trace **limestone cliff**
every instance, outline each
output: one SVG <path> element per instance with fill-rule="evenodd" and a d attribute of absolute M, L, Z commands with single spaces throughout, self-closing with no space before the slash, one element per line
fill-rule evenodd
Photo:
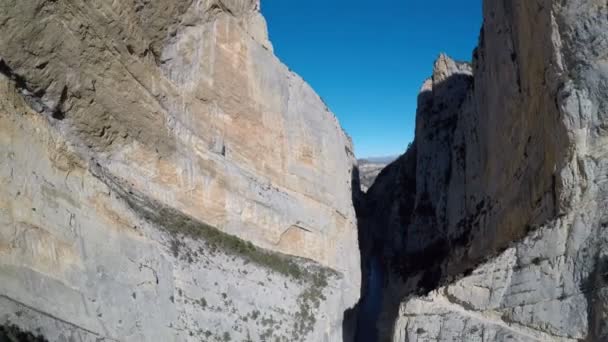
<path fill-rule="evenodd" d="M 382 172 L 364 199 L 362 245 L 364 260 L 381 260 L 376 263 L 364 263 L 367 280 L 374 272 L 382 274 L 381 307 L 377 313 L 380 341 L 608 341 L 607 259 L 608 243 L 607 123 L 608 87 L 608 4 L 590 0 L 526 0 L 500 1 L 486 0 L 479 46 L 474 52 L 472 65 L 456 62 L 443 55 L 436 62 L 432 78 L 425 83 L 420 93 L 415 142 L 405 155 Z M 371 280 L 364 283 L 369 292 Z"/>
<path fill-rule="evenodd" d="M 341 341 L 342 313 L 358 299 L 360 276 L 355 215 L 350 195 L 354 160 L 351 142 L 314 90 L 273 56 L 258 0 L 86 1 L 7 0 L 0 2 L 0 178 L 0 324 L 40 334 L 50 341 L 267 341 Z"/>

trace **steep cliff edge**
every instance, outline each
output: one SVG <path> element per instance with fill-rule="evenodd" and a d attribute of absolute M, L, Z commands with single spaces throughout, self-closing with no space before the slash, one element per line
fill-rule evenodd
<path fill-rule="evenodd" d="M 7 1 L 0 3 L 0 205 L 0 325 L 15 326 L 54 341 L 188 341 L 269 340 L 292 341 L 341 341 L 343 311 L 358 299 L 360 275 L 355 214 L 350 197 L 353 165 L 352 144 L 321 100 L 307 84 L 278 61 L 267 38 L 266 27 L 256 0 L 94 1 Z"/>
<path fill-rule="evenodd" d="M 380 266 L 369 265 L 365 270 L 365 280 L 373 267 L 383 270 L 380 308 L 377 313 L 380 340 L 403 341 L 603 341 L 608 339 L 608 313 L 606 265 L 608 213 L 607 153 L 608 53 L 608 4 L 589 0 L 559 1 L 488 1 L 484 2 L 484 23 L 472 65 L 456 62 L 443 55 L 436 62 L 432 78 L 425 83 L 420 93 L 415 142 L 405 155 L 382 172 L 363 200 L 361 246 L 364 259 L 380 259 Z"/>

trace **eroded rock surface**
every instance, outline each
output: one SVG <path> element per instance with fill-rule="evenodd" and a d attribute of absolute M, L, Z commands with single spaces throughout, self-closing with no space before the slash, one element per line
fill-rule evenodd
<path fill-rule="evenodd" d="M 257 0 L 96 1 L 7 1 L 0 3 L 0 199 L 0 324 L 17 326 L 53 341 L 268 341 L 341 341 L 343 311 L 357 301 L 360 277 L 355 216 L 350 195 L 354 160 L 351 142 L 321 100 L 303 80 L 289 70 L 273 55 Z"/>
<path fill-rule="evenodd" d="M 436 62 L 432 78 L 425 83 L 420 94 L 415 142 L 405 155 L 382 172 L 364 200 L 364 226 L 371 245 L 361 247 L 384 262 L 387 280 L 382 294 L 383 308 L 378 323 L 380 341 L 608 341 L 605 266 L 608 247 L 606 224 L 607 206 L 606 121 L 608 67 L 608 5 L 590 0 L 559 1 L 535 0 L 531 1 L 484 1 L 484 21 L 479 46 L 474 52 L 472 65 L 456 62 L 443 55 Z"/>

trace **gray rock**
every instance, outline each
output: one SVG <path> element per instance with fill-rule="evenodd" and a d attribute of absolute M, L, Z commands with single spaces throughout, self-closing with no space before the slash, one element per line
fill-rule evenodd
<path fill-rule="evenodd" d="M 257 0 L 83 1 L 6 0 L 0 3 L 0 204 L 0 326 L 15 325 L 24 330 L 41 334 L 51 341 L 275 341 L 341 341 L 343 311 L 355 303 L 359 295 L 360 270 L 351 185 L 355 161 L 350 139 L 313 89 L 274 57 Z"/>
<path fill-rule="evenodd" d="M 608 49 L 608 8 L 606 4 L 583 0 L 565 1 L 484 1 L 484 25 L 471 67 L 440 55 L 431 79 L 426 82 L 419 97 L 415 144 L 406 154 L 378 178 L 365 199 L 365 234 L 375 237 L 374 246 L 362 246 L 366 251 L 381 250 L 380 256 L 389 270 L 383 296 L 383 308 L 378 324 L 382 340 L 403 341 L 603 341 L 608 339 L 605 268 L 607 197 L 606 179 L 605 116 L 608 72 L 605 61 Z"/>

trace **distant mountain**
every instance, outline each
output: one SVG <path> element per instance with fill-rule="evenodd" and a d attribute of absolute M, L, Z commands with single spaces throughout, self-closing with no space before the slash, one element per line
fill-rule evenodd
<path fill-rule="evenodd" d="M 393 156 L 388 156 L 370 157 L 359 159 L 358 158 L 359 165 L 364 164 L 383 164 L 387 165 L 398 158 L 400 156 L 398 155 L 391 155 Z"/>
<path fill-rule="evenodd" d="M 361 187 L 362 192 L 366 192 L 370 188 L 381 171 L 389 164 L 398 158 L 398 156 L 384 156 L 380 157 L 371 157 L 360 159 L 358 160 L 359 170 L 359 175 Z"/>

